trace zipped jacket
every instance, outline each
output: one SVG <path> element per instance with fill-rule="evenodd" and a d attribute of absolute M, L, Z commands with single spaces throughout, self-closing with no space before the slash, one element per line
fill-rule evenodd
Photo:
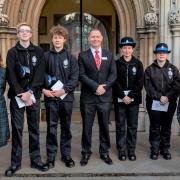
<path fill-rule="evenodd" d="M 44 54 L 43 49 L 39 47 L 34 45 L 31 42 L 28 48 L 24 48 L 23 45 L 22 47 L 18 41 L 17 44 L 12 48 L 8 51 L 6 60 L 7 70 L 7 79 L 10 89 L 9 87 L 8 96 L 9 98 L 13 98 L 18 94 L 23 93 L 29 90 L 32 90 L 35 96 L 35 97 L 39 99 L 41 97 L 41 93 L 42 87 L 44 81 L 45 65 Z M 21 66 L 25 66 L 25 67 L 29 68 L 29 75 L 24 77 L 21 77 Z"/>
<path fill-rule="evenodd" d="M 129 90 L 128 96 L 133 99 L 132 103 L 130 104 L 140 104 L 142 101 L 142 97 L 141 93 L 143 86 L 143 80 L 144 72 L 142 62 L 133 56 L 132 55 L 132 59 L 128 62 L 125 61 L 123 57 L 121 57 L 116 61 L 117 73 L 117 78 L 113 88 L 114 96 L 114 101 L 117 102 L 117 98 L 123 99 L 125 96 L 124 90 L 125 91 Z"/>
<path fill-rule="evenodd" d="M 168 97 L 170 103 L 171 102 L 176 102 L 178 95 L 179 97 L 180 85 L 180 78 L 179 71 L 175 65 L 171 64 L 167 59 L 165 65 L 162 67 L 159 66 L 157 62 L 157 60 L 155 60 L 145 71 L 144 81 L 144 85 L 146 90 L 146 94 L 147 100 L 160 100 L 161 96 L 165 96 Z"/>
<path fill-rule="evenodd" d="M 78 84 L 79 70 L 78 63 L 74 56 L 73 56 L 70 54 L 64 49 L 59 52 L 57 52 L 53 49 L 45 53 L 46 75 L 45 79 L 45 83 L 44 88 L 49 89 L 51 89 L 48 87 L 47 76 L 49 75 L 55 77 L 56 81 L 59 80 L 63 83 L 63 88 L 67 94 L 63 101 L 73 101 L 74 97 L 74 94 L 73 94 Z M 45 99 L 54 100 L 52 99 L 56 100 L 60 98 L 51 98 L 45 97 Z"/>

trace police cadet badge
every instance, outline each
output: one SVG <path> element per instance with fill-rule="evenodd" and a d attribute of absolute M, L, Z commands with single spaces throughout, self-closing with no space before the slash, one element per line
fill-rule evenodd
<path fill-rule="evenodd" d="M 136 75 L 137 70 L 136 67 L 133 67 L 132 69 L 133 75 Z"/>
<path fill-rule="evenodd" d="M 66 68 L 68 67 L 68 60 L 66 58 L 63 62 L 63 67 Z"/>
<path fill-rule="evenodd" d="M 168 71 L 168 75 L 169 79 L 172 79 L 173 75 L 172 68 L 169 68 Z"/>
<path fill-rule="evenodd" d="M 35 66 L 36 66 L 37 61 L 37 57 L 35 56 L 33 56 L 32 59 L 32 65 Z"/>

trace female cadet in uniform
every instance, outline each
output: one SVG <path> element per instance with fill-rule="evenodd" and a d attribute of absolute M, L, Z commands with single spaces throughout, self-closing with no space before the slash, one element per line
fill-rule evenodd
<path fill-rule="evenodd" d="M 116 131 L 116 144 L 118 152 L 118 158 L 123 161 L 126 160 L 126 150 L 128 155 L 129 160 L 133 161 L 136 160 L 135 150 L 136 146 L 136 141 L 138 122 L 139 104 L 141 103 L 142 99 L 141 91 L 143 87 L 143 77 L 144 73 L 143 66 L 140 60 L 133 56 L 134 48 L 136 44 L 131 37 L 123 37 L 119 45 L 122 56 L 116 61 L 117 71 L 117 78 L 114 87 L 114 107 L 115 111 Z"/>
<path fill-rule="evenodd" d="M 180 83 L 180 79 L 179 72 L 176 66 L 170 63 L 167 59 L 170 52 L 166 43 L 160 43 L 156 45 L 154 52 L 156 59 L 145 71 L 145 81 L 144 83 L 146 91 L 146 105 L 149 116 L 150 122 L 150 127 L 149 138 L 151 149 L 150 158 L 154 160 L 158 159 L 159 151 L 163 158 L 167 160 L 171 159 L 171 155 L 169 151 L 170 146 L 171 126 L 173 117 L 176 107 L 176 101 L 179 94 Z"/>

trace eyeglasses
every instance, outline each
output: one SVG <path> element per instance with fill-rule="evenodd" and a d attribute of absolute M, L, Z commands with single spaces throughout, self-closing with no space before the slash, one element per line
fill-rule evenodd
<path fill-rule="evenodd" d="M 19 29 L 19 31 L 17 32 L 22 33 L 31 33 L 31 30 L 27 29 Z"/>

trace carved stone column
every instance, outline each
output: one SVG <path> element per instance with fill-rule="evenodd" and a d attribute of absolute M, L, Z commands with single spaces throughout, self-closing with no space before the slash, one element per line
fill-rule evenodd
<path fill-rule="evenodd" d="M 153 61 L 154 60 L 153 51 L 155 45 L 156 33 L 158 25 L 158 20 L 157 11 L 156 0 L 149 0 L 150 8 L 149 12 L 146 14 L 145 15 L 145 22 L 146 28 L 145 26 L 145 31 L 147 34 L 148 51 L 147 62 L 146 62 L 147 64 L 145 65 L 150 65 Z"/>
<path fill-rule="evenodd" d="M 146 59 L 145 66 L 146 67 L 152 63 L 154 59 L 153 53 L 154 45 L 155 47 L 156 34 L 158 26 L 158 17 L 157 15 L 158 11 L 156 3 L 156 0 L 147 0 L 147 1 L 149 4 L 149 8 L 148 10 L 149 12 L 145 14 L 144 21 L 145 19 L 145 26 L 143 30 L 144 31 L 139 31 L 140 37 L 141 35 L 141 34 L 146 37 L 146 41 L 143 43 L 147 43 L 145 44 L 142 43 L 142 49 L 145 48 L 147 48 L 146 52 L 145 61 Z"/>
<path fill-rule="evenodd" d="M 9 19 L 7 15 L 2 13 L 3 8 L 5 0 L 0 0 L 0 52 L 4 63 L 5 61 L 8 49 L 15 43 L 16 35 L 16 30 L 14 28 L 10 28 L 8 27 L 9 23 Z"/>
<path fill-rule="evenodd" d="M 180 39 L 180 14 L 179 9 L 176 8 L 175 0 L 174 2 L 173 0 L 172 8 L 169 13 L 168 16 L 168 21 L 172 34 L 172 60 L 173 64 L 175 64 L 179 69 L 180 67 L 180 53 L 179 49 Z"/>
<path fill-rule="evenodd" d="M 177 1 L 172 0 L 172 7 L 170 11 L 169 12 L 168 17 L 168 21 L 172 34 L 172 63 L 178 67 L 180 70 L 180 52 L 179 48 L 180 42 L 180 11 L 178 7 L 177 9 Z M 177 134 L 180 132 L 180 129 L 177 120 L 176 114 L 175 113 L 174 120 L 172 126 L 172 131 Z"/>
<path fill-rule="evenodd" d="M 15 43 L 16 41 L 16 29 L 7 27 L 0 27 L 0 52 L 2 56 L 3 61 L 5 64 L 7 52 Z"/>
<path fill-rule="evenodd" d="M 153 51 L 155 40 L 156 33 L 156 29 L 152 29 L 145 27 L 143 28 L 137 28 L 137 31 L 139 35 L 139 37 L 140 43 L 139 41 L 140 49 L 140 58 L 143 63 L 144 67 L 144 69 L 153 62 Z M 142 107 L 140 107 L 139 118 L 139 126 L 142 128 L 140 129 L 148 133 L 149 131 L 149 126 L 148 115 L 145 109 L 145 92 L 144 89 L 142 93 L 143 95 Z"/>
<path fill-rule="evenodd" d="M 172 61 L 174 65 L 176 65 L 180 70 L 180 52 L 179 48 L 180 42 L 180 24 L 171 24 L 170 28 L 171 26 L 172 36 Z"/>
<path fill-rule="evenodd" d="M 150 9 L 149 8 L 149 12 L 147 14 L 146 13 L 144 18 L 145 22 L 145 26 L 143 27 L 137 28 L 137 32 L 139 36 L 140 44 L 140 59 L 142 60 L 144 67 L 145 68 L 152 63 L 154 59 L 153 50 L 155 45 L 156 35 L 157 29 L 158 19 L 156 11 L 156 1 L 152 0 L 148 0 Z M 147 112 L 145 110 L 145 91 L 143 91 L 143 99 L 142 108 L 140 108 L 140 111 L 139 116 L 142 117 L 143 115 L 143 121 L 140 123 L 139 124 L 143 127 L 144 131 L 148 133 L 149 131 L 149 124 Z M 139 118 L 140 120 L 142 119 L 140 118 Z"/>

